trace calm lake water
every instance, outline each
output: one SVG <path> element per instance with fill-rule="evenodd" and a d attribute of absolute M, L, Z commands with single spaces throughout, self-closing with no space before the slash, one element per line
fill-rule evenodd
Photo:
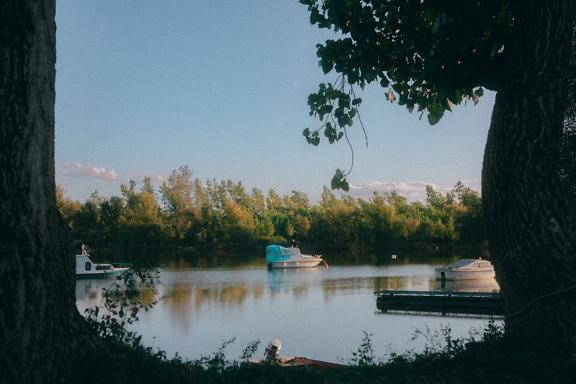
<path fill-rule="evenodd" d="M 438 330 L 449 325 L 455 337 L 467 336 L 471 329 L 481 330 L 488 323 L 487 319 L 392 313 L 383 313 L 377 310 L 374 291 L 386 289 L 411 290 L 451 290 L 498 291 L 498 285 L 493 279 L 443 287 L 435 281 L 433 268 L 445 262 L 415 262 L 399 256 L 396 260 L 387 259 L 386 265 L 338 263 L 326 256 L 330 268 L 283 270 L 266 270 L 264 258 L 255 257 L 251 262 L 234 265 L 225 262 L 226 267 L 216 267 L 182 260 L 163 263 L 160 268 L 159 302 L 150 311 L 141 313 L 140 320 L 131 328 L 142 335 L 144 344 L 166 351 L 170 358 L 176 354 L 186 359 L 195 359 L 215 353 L 223 342 L 235 338 L 235 342 L 225 348 L 227 359 L 240 359 L 241 352 L 250 343 L 259 339 L 261 343 L 254 357 L 262 359 L 265 347 L 272 338 L 278 338 L 282 341 L 281 357 L 299 356 L 336 362 L 347 363 L 360 346 L 365 332 L 369 334 L 377 357 L 383 357 L 391 352 L 418 351 L 424 347 L 425 339 L 410 340 L 416 330 Z M 110 286 L 111 280 L 83 279 L 76 282 L 77 305 L 82 314 L 85 308 L 100 305 L 102 288 Z"/>

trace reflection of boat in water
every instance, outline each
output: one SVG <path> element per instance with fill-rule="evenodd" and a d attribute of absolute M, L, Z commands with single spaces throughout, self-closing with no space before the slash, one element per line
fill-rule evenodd
<path fill-rule="evenodd" d="M 311 255 L 302 254 L 299 248 L 295 247 L 284 247 L 277 245 L 270 245 L 266 247 L 266 262 L 269 269 L 276 268 L 304 268 L 315 267 L 322 263 L 327 267 L 327 265 L 320 255 L 311 256 Z"/>
<path fill-rule="evenodd" d="M 76 278 L 89 278 L 108 277 L 121 275 L 130 269 L 126 267 L 119 268 L 115 267 L 111 264 L 95 263 L 91 261 L 87 253 L 82 253 L 84 254 L 76 255 Z"/>
<path fill-rule="evenodd" d="M 435 278 L 438 280 L 446 280 L 453 281 L 458 280 L 487 279 L 494 278 L 495 276 L 494 268 L 490 261 L 481 259 L 462 259 L 453 263 L 440 267 L 435 268 Z"/>
<path fill-rule="evenodd" d="M 321 270 L 317 268 L 288 268 L 284 269 L 280 268 L 275 268 L 273 269 L 268 269 L 267 274 L 267 287 L 273 292 L 290 291 L 294 292 L 306 290 L 313 284 L 321 279 Z"/>
<path fill-rule="evenodd" d="M 101 297 L 103 290 L 111 288 L 113 281 L 108 279 L 93 278 L 77 279 L 76 282 L 76 296 L 77 300 L 96 299 Z"/>
<path fill-rule="evenodd" d="M 493 277 L 489 279 L 461 280 L 436 280 L 435 283 L 434 289 L 438 291 L 468 292 L 499 292 L 500 288 L 497 282 Z"/>
<path fill-rule="evenodd" d="M 76 286 L 75 291 L 76 299 L 76 303 L 80 313 L 84 313 L 84 309 L 100 305 L 104 296 L 106 290 L 111 289 L 116 282 L 111 279 L 91 278 L 76 279 Z"/>

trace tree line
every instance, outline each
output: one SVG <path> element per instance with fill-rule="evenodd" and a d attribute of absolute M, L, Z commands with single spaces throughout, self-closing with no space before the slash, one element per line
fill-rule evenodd
<path fill-rule="evenodd" d="M 305 193 L 294 191 L 289 195 L 281 196 L 272 189 L 266 194 L 254 187 L 248 194 L 241 182 L 208 180 L 204 183 L 194 178 L 188 166 L 182 166 L 170 173 L 166 181 L 156 190 L 147 176 L 138 190 L 135 180 L 121 186 L 121 195 L 105 198 L 95 192 L 83 203 L 65 197 L 62 188 L 57 185 L 57 201 L 58 207 L 74 238 L 92 246 L 131 247 L 176 246 L 215 246 L 236 244 L 253 245 L 271 242 L 285 244 L 295 241 L 330 247 L 346 248 L 351 246 L 382 247 L 393 245 L 417 246 L 425 244 L 478 244 L 486 239 L 480 194 L 459 181 L 450 192 L 443 194 L 430 186 L 426 187 L 427 201 L 408 202 L 406 198 L 395 192 L 381 194 L 375 193 L 367 199 L 344 196 L 337 198 L 330 188 L 325 186 L 319 203 L 312 204 Z"/>

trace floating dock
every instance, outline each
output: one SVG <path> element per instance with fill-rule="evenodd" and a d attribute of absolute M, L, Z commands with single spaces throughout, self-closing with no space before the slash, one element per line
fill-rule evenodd
<path fill-rule="evenodd" d="M 442 314 L 444 316 L 451 314 L 466 314 L 479 315 L 502 316 L 503 310 L 502 299 L 500 293 L 490 292 L 465 292 L 443 291 L 418 291 L 396 290 L 384 290 L 373 292 L 377 297 L 377 309 L 384 312 L 393 311 L 436 313 Z"/>

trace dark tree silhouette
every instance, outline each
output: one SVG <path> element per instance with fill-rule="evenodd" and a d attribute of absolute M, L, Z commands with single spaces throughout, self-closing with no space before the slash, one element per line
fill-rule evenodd
<path fill-rule="evenodd" d="M 79 356 L 85 349 L 97 344 L 97 339 L 87 328 L 86 323 L 75 307 L 75 290 L 74 261 L 68 229 L 60 218 L 56 207 L 54 159 L 54 121 L 56 49 L 55 0 L 5 0 L 0 3 L 0 296 L 0 382 L 48 382 L 65 375 L 71 356 Z"/>

